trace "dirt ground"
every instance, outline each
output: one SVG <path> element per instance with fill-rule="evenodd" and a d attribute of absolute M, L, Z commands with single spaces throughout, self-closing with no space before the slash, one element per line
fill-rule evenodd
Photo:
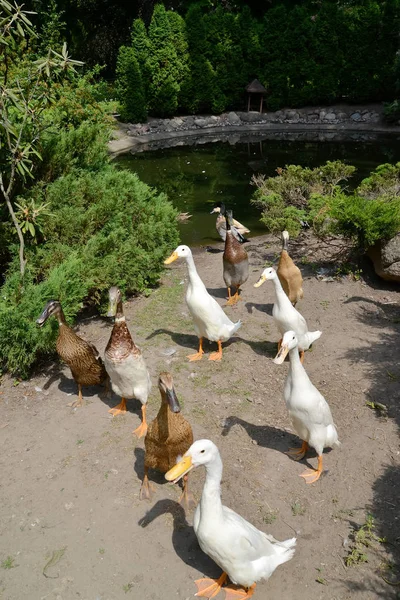
<path fill-rule="evenodd" d="M 307 461 L 293 462 L 284 451 L 299 442 L 291 431 L 282 393 L 288 365 L 273 364 L 278 334 L 271 315 L 274 293 L 271 281 L 257 289 L 253 287 L 266 261 L 275 261 L 280 246 L 270 237 L 252 239 L 247 246 L 251 262 L 250 275 L 238 306 L 225 309 L 231 319 L 244 321 L 236 337 L 225 344 L 222 363 L 208 362 L 207 353 L 201 362 L 189 363 L 185 356 L 198 346 L 184 300 L 187 277 L 186 263 L 179 261 L 166 270 L 161 286 L 147 298 L 134 298 L 123 305 L 134 340 L 143 350 L 154 382 L 148 409 L 150 420 L 157 414 L 160 401 L 156 378 L 161 370 L 171 370 L 184 414 L 191 423 L 196 438 L 210 438 L 218 445 L 224 463 L 223 502 L 277 539 L 298 538 L 295 558 L 277 569 L 269 581 L 258 584 L 254 599 L 279 598 L 284 600 L 400 598 L 400 534 L 399 359 L 400 321 L 398 289 L 366 274 L 333 278 L 320 261 L 323 254 L 304 237 L 292 243 L 292 252 L 303 272 L 305 297 L 298 306 L 312 329 L 322 329 L 323 335 L 306 355 L 305 366 L 312 380 L 329 402 L 343 446 L 324 454 L 325 475 L 310 487 L 299 477 Z M 107 411 L 120 400 L 103 398 L 101 388 L 85 388 L 83 409 L 67 408 L 77 393 L 69 369 L 55 361 L 24 383 L 4 377 L 0 389 L 0 536 L 0 600 L 124 600 L 190 600 L 196 591 L 193 580 L 203 575 L 218 576 L 221 570 L 200 551 L 192 527 L 193 513 L 186 514 L 177 502 L 181 490 L 153 472 L 157 492 L 151 502 L 139 501 L 145 445 L 131 434 L 139 424 L 140 404 L 133 400 L 126 415 L 112 418 Z M 208 252 L 203 247 L 194 251 L 197 268 L 211 294 L 222 304 L 225 296 L 222 275 L 222 243 Z M 76 330 L 104 351 L 113 324 L 104 318 L 84 319 Z M 198 500 L 205 476 L 202 468 L 191 473 L 192 490 Z M 374 518 L 373 528 L 359 530 L 357 547 L 353 538 L 370 513 Z M 387 406 L 387 415 L 365 403 L 379 402 Z M 310 453 L 308 463 L 316 467 L 316 456 Z M 355 565 L 345 566 L 350 554 Z"/>

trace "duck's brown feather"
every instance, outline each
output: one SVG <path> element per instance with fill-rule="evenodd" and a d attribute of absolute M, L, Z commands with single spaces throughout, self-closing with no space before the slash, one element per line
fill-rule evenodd
<path fill-rule="evenodd" d="M 283 249 L 281 253 L 277 271 L 278 276 L 282 286 L 286 294 L 289 298 L 292 304 L 296 304 L 303 296 L 303 292 L 302 285 L 303 281 L 301 271 L 295 264 L 285 249 Z"/>
<path fill-rule="evenodd" d="M 162 473 L 166 472 L 176 464 L 176 460 L 178 456 L 183 456 L 193 442 L 193 434 L 191 426 L 186 420 L 181 413 L 173 413 L 169 408 L 168 404 L 163 402 L 158 413 L 156 418 L 150 423 L 145 440 L 145 467 L 156 469 Z"/>
<path fill-rule="evenodd" d="M 122 361 L 131 354 L 138 355 L 142 352 L 140 350 L 135 344 L 125 321 L 116 322 L 114 324 L 112 332 L 108 343 L 106 347 L 105 353 L 107 357 L 110 360 L 114 362 Z"/>
<path fill-rule="evenodd" d="M 225 242 L 225 247 L 223 257 L 223 273 L 225 282 L 228 288 L 233 285 L 239 286 L 246 282 L 248 278 L 248 255 L 242 244 L 228 231 Z"/>
<path fill-rule="evenodd" d="M 104 382 L 107 378 L 107 374 L 104 365 L 96 348 L 93 344 L 84 340 L 73 332 L 67 324 L 61 324 L 59 330 L 59 335 L 56 344 L 56 349 L 61 359 L 70 367 L 72 375 L 77 384 L 84 385 L 97 385 Z"/>

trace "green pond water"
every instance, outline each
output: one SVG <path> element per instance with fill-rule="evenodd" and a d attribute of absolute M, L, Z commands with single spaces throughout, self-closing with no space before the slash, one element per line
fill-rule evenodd
<path fill-rule="evenodd" d="M 291 164 L 315 167 L 327 161 L 340 159 L 357 167 L 357 173 L 348 186 L 353 188 L 377 166 L 386 162 L 394 163 L 400 161 L 400 138 L 396 136 L 349 135 L 348 139 L 332 140 L 304 140 L 304 135 L 289 134 L 291 139 L 278 139 L 274 138 L 237 136 L 225 141 L 207 142 L 207 138 L 194 140 L 187 138 L 187 145 L 165 148 L 157 148 L 138 153 L 130 153 L 119 156 L 116 160 L 121 167 L 135 171 L 144 182 L 165 192 L 180 212 L 188 212 L 193 215 L 189 221 L 180 225 L 182 243 L 194 246 L 212 243 L 220 239 L 215 229 L 215 215 L 209 215 L 215 201 L 223 201 L 234 213 L 234 217 L 248 227 L 251 231 L 250 237 L 263 234 L 265 230 L 259 220 L 261 212 L 249 203 L 255 188 L 250 183 L 253 174 L 262 173 L 273 177 L 276 168 Z"/>

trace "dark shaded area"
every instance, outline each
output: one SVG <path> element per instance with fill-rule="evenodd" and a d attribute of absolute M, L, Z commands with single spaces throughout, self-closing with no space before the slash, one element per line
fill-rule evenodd
<path fill-rule="evenodd" d="M 143 528 L 149 526 L 154 520 L 163 515 L 168 513 L 172 515 L 173 519 L 173 525 L 172 542 L 176 553 L 183 562 L 196 569 L 204 573 L 207 577 L 216 578 L 220 576 L 221 570 L 200 548 L 192 526 L 188 524 L 183 507 L 178 503 L 169 499 L 164 499 L 158 501 L 144 516 L 138 523 Z"/>
<path fill-rule="evenodd" d="M 145 338 L 148 340 L 161 334 L 166 334 L 170 336 L 174 343 L 179 346 L 188 348 L 193 349 L 193 352 L 198 351 L 199 339 L 196 335 L 183 334 L 166 329 L 162 328 L 159 328 Z M 203 348 L 205 353 L 209 351 L 212 352 L 216 351 L 216 342 L 210 342 L 204 338 Z M 238 337 L 235 337 L 223 343 L 223 348 L 227 348 L 233 343 L 240 341 Z"/>
<path fill-rule="evenodd" d="M 363 297 L 351 297 L 345 303 L 364 303 L 359 307 L 357 318 L 363 323 L 378 330 L 379 342 L 373 342 L 367 347 L 348 351 L 347 358 L 354 363 L 365 361 L 369 366 L 369 375 L 370 387 L 366 397 L 366 401 L 383 403 L 387 408 L 387 417 L 380 415 L 379 411 L 375 411 L 380 430 L 384 431 L 387 419 L 395 421 L 400 431 L 400 363 L 399 359 L 400 337 L 400 311 L 398 303 L 387 301 L 377 301 Z M 386 540 L 385 547 L 391 558 L 390 568 L 381 574 L 390 581 L 400 583 L 400 521 L 399 516 L 400 478 L 398 447 L 388 449 L 388 463 L 385 470 L 375 482 L 373 488 L 373 501 L 367 508 L 375 519 L 375 533 Z M 382 580 L 382 590 L 374 588 L 374 593 L 384 598 L 398 598 L 399 586 L 390 586 Z"/>

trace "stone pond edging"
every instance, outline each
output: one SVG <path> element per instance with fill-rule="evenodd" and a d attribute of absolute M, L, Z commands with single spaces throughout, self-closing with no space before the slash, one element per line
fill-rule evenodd
<path fill-rule="evenodd" d="M 205 116 L 195 115 L 181 116 L 170 119 L 149 119 L 147 123 L 139 124 L 118 124 L 119 128 L 115 133 L 115 138 L 109 144 L 110 152 L 116 155 L 152 142 L 196 136 L 252 132 L 260 133 L 278 131 L 286 132 L 303 131 L 315 132 L 328 131 L 361 131 L 395 133 L 400 133 L 400 127 L 395 127 L 384 124 L 382 119 L 383 105 L 361 106 L 354 106 L 340 105 L 333 107 L 324 108 L 313 107 L 294 109 L 282 109 L 275 112 L 260 113 L 256 112 L 229 112 L 218 115 Z"/>

